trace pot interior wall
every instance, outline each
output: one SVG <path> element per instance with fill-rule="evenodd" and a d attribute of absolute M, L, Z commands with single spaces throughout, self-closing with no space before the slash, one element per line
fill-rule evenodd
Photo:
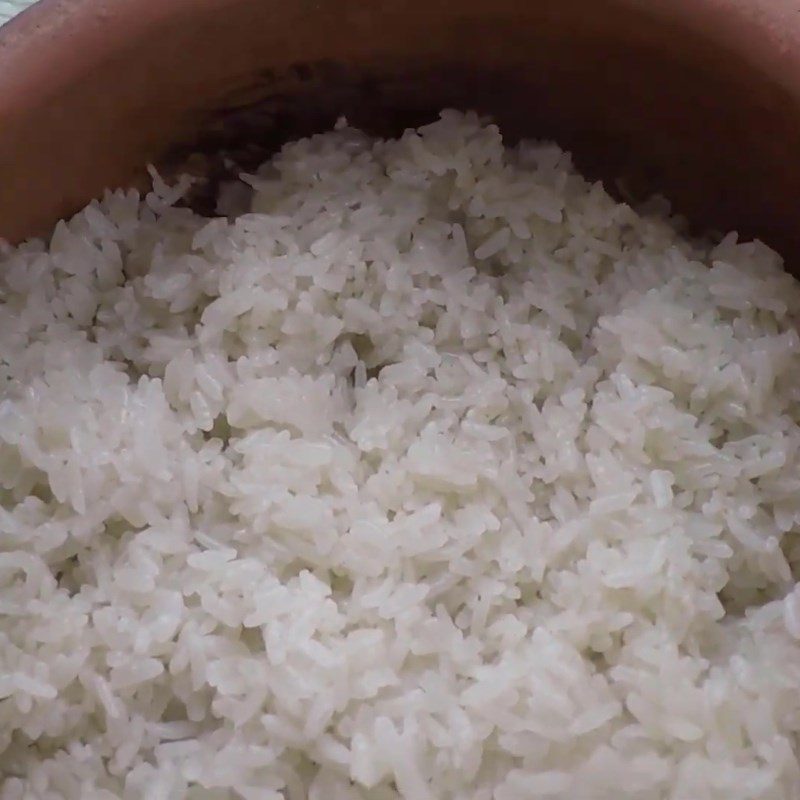
<path fill-rule="evenodd" d="M 203 163 L 214 178 L 219 150 L 231 152 L 247 167 L 289 138 L 326 128 L 343 112 L 354 123 L 378 133 L 397 133 L 404 127 L 431 119 L 442 106 L 472 109 L 494 116 L 510 139 L 523 135 L 556 140 L 574 152 L 578 166 L 628 197 L 662 192 L 700 229 L 737 229 L 747 236 L 757 235 L 786 254 L 788 268 L 800 263 L 800 226 L 795 225 L 794 198 L 800 195 L 800 169 L 793 158 L 800 135 L 800 102 L 774 74 L 710 29 L 665 11 L 663 4 L 569 0 L 554 2 L 417 0 L 323 0 L 283 3 L 261 0 L 179 0 L 165 4 L 123 2 L 98 14 L 83 0 L 49 31 L 51 48 L 43 55 L 44 34 L 32 30 L 35 15 L 20 21 L 0 53 L 0 67 L 14 63 L 18 80 L 0 79 L 0 235 L 13 241 L 46 231 L 56 219 L 76 210 L 107 187 L 142 181 L 142 166 L 151 161 L 173 168 L 197 151 L 213 156 Z M 132 17 L 134 5 L 150 10 Z"/>

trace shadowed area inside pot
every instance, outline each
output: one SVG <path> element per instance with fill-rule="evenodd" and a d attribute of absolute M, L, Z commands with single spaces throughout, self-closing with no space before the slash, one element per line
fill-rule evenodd
<path fill-rule="evenodd" d="M 786 217 L 786 206 L 776 210 L 781 184 L 791 179 L 778 135 L 766 141 L 762 134 L 736 124 L 742 110 L 741 93 L 729 76 L 705 74 L 702 85 L 695 80 L 696 70 L 669 58 L 658 60 L 653 53 L 639 55 L 654 79 L 639 87 L 631 78 L 630 52 L 623 60 L 606 62 L 601 70 L 605 91 L 584 95 L 580 109 L 558 100 L 581 95 L 584 73 L 563 68 L 555 73 L 523 67 L 487 70 L 453 63 L 409 70 L 402 65 L 358 69 L 334 62 L 295 65 L 281 74 L 264 73 L 248 91 L 249 99 L 226 103 L 200 120 L 197 134 L 170 148 L 159 164 L 169 175 L 187 171 L 205 179 L 193 191 L 190 204 L 199 212 L 212 215 L 220 182 L 258 166 L 285 142 L 330 129 L 339 117 L 372 135 L 394 137 L 405 129 L 433 121 L 443 107 L 474 110 L 498 123 L 509 145 L 522 138 L 554 141 L 571 150 L 582 172 L 602 182 L 619 199 L 639 203 L 658 193 L 669 199 L 675 212 L 687 216 L 695 233 L 735 228 L 743 238 L 762 238 L 784 254 L 791 272 L 800 239 Z M 749 103 L 761 95 L 766 126 L 777 132 L 798 124 L 777 88 L 764 86 L 748 91 Z M 669 103 L 650 108 L 650 94 L 672 92 Z M 747 161 L 746 154 L 759 154 L 758 165 Z M 577 118 L 577 114 L 591 116 L 590 122 Z"/>

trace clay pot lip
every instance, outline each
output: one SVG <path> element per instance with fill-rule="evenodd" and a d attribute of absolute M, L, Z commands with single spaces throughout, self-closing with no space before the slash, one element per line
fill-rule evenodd
<path fill-rule="evenodd" d="M 100 67 L 128 44 L 146 39 L 148 29 L 165 22 L 208 12 L 225 13 L 225 8 L 236 5 L 237 0 L 39 0 L 0 29 L 0 121 L 43 103 L 82 76 Z M 789 96 L 800 100 L 800 10 L 794 0 L 614 0 L 617 6 L 628 7 L 632 13 L 643 13 L 700 34 L 729 52 L 732 57 L 746 62 L 785 90 Z"/>
<path fill-rule="evenodd" d="M 221 9 L 232 0 L 98 0 L 38 0 L 0 28 L 0 115 L 41 101 L 80 76 L 102 64 L 105 58 L 126 43 L 146 35 L 147 27 L 179 14 L 215 6 Z"/>
<path fill-rule="evenodd" d="M 12 102 L 22 102 L 29 91 L 45 91 L 66 83 L 77 74 L 96 65 L 103 56 L 125 42 L 134 40 L 146 33 L 148 27 L 164 20 L 211 9 L 221 12 L 237 0 L 39 0 L 0 28 L 0 113 Z M 635 12 L 651 14 L 702 32 L 740 58 L 745 59 L 800 98 L 800 10 L 794 0 L 617 0 Z"/>

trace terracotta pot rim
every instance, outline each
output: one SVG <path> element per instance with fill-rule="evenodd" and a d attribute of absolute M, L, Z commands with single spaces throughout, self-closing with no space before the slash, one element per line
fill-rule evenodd
<path fill-rule="evenodd" d="M 39 0 L 0 29 L 0 113 L 10 96 L 15 99 L 34 88 L 65 83 L 81 69 L 90 69 L 99 56 L 112 50 L 121 43 L 146 35 L 148 28 L 162 20 L 209 9 L 222 11 L 237 0 Z M 631 11 L 655 15 L 694 31 L 699 31 L 759 69 L 795 96 L 800 97 L 800 6 L 792 0 L 617 0 L 618 5 L 629 6 Z M 58 62 L 59 70 L 52 68 Z"/>
<path fill-rule="evenodd" d="M 83 72 L 90 70 L 125 42 L 137 40 L 146 35 L 149 28 L 162 20 L 210 7 L 217 7 L 221 10 L 236 0 L 97 0 L 38 0 L 0 29 L 0 116 L 9 105 L 25 102 L 25 97 L 39 98 L 65 85 Z"/>

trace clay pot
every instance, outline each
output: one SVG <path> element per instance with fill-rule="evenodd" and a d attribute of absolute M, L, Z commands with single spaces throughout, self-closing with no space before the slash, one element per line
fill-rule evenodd
<path fill-rule="evenodd" d="M 762 238 L 786 253 L 790 269 L 800 255 L 800 233 L 795 207 L 800 191 L 800 6 L 783 0 L 280 0 L 43 0 L 0 31 L 0 235 L 13 241 L 42 232 L 107 187 L 137 183 L 148 161 L 175 167 L 195 150 L 212 156 L 200 163 L 213 175 L 219 151 L 233 152 L 242 160 L 255 159 L 287 138 L 329 126 L 340 112 L 372 131 L 387 133 L 427 119 L 443 106 L 471 108 L 494 115 L 510 139 L 520 135 L 555 139 L 573 151 L 580 167 L 622 193 L 640 196 L 658 189 L 700 228 L 730 228 Z"/>

